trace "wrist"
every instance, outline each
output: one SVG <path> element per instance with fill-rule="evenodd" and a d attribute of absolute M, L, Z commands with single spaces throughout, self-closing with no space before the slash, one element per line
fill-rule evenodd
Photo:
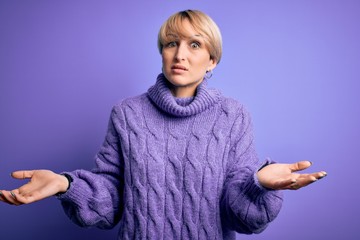
<path fill-rule="evenodd" d="M 73 179 L 72 178 L 69 174 L 64 173 L 60 173 L 62 174 L 59 174 L 60 178 L 61 182 L 60 180 L 59 194 L 64 193 L 70 188 L 71 183 Z"/>

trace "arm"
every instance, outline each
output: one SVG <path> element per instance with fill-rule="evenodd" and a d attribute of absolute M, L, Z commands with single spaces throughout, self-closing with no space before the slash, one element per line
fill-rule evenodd
<path fill-rule="evenodd" d="M 18 205 L 31 203 L 55 195 L 61 200 L 64 209 L 69 218 L 79 225 L 84 226 L 89 226 L 94 225 L 103 228 L 112 228 L 118 221 L 122 213 L 122 196 L 123 182 L 122 159 L 120 143 L 118 132 L 121 131 L 118 127 L 120 125 L 118 116 L 114 108 L 109 122 L 106 138 L 96 158 L 96 168 L 91 171 L 79 170 L 72 172 L 66 173 L 72 180 L 70 186 L 68 179 L 63 175 L 47 170 L 17 171 L 12 173 L 13 177 L 19 179 L 30 179 L 30 181 L 22 186 L 11 191 L 4 190 L 0 191 L 0 200 L 10 204 Z"/>
<path fill-rule="evenodd" d="M 121 151 L 119 131 L 120 119 L 115 109 L 113 109 L 109 123 L 106 137 L 102 146 L 95 159 L 96 167 L 91 171 L 81 170 L 77 170 L 73 172 L 66 172 L 72 179 L 70 187 L 65 193 L 58 195 L 58 199 L 60 199 L 64 210 L 67 215 L 72 221 L 81 226 L 96 226 L 100 228 L 111 228 L 115 226 L 121 217 L 122 213 L 123 199 L 122 200 L 123 190 L 123 159 Z"/>
<path fill-rule="evenodd" d="M 282 205 L 282 193 L 278 191 L 269 190 L 260 185 L 256 176 L 257 171 L 261 168 L 255 149 L 254 143 L 250 116 L 246 110 L 242 108 L 239 113 L 239 115 L 233 126 L 231 139 L 232 143 L 232 147 L 229 154 L 229 159 L 223 193 L 221 201 L 223 220 L 227 227 L 240 233 L 248 234 L 261 232 L 267 227 L 268 223 L 275 219 L 279 212 Z M 270 162 L 265 163 L 265 165 L 269 164 Z"/>

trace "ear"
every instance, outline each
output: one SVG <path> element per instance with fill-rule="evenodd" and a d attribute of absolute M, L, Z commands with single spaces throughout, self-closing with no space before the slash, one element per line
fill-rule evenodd
<path fill-rule="evenodd" d="M 215 59 L 211 58 L 210 59 L 209 64 L 207 68 L 207 71 L 213 70 L 217 65 L 217 61 Z"/>

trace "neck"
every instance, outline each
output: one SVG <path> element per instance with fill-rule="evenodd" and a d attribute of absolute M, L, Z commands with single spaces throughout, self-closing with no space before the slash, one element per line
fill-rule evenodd
<path fill-rule="evenodd" d="M 170 88 L 172 95 L 177 98 L 184 98 L 191 97 L 195 96 L 196 90 L 199 85 L 203 81 L 198 81 L 198 82 L 183 86 L 176 86 L 172 85 Z"/>

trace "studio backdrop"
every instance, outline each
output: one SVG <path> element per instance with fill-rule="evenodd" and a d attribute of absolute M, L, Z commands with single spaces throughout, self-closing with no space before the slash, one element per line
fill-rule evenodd
<path fill-rule="evenodd" d="M 235 98 L 244 104 L 252 115 L 257 152 L 262 160 L 269 157 L 278 162 L 313 161 L 310 171 L 327 170 L 328 176 L 320 182 L 298 191 L 286 191 L 282 212 L 261 235 L 237 235 L 238 239 L 277 240 L 329 239 L 360 240 L 358 215 L 360 215 L 358 177 L 360 149 L 359 143 L 360 135 L 360 44 L 360 2 L 355 0 L 320 0 L 288 1 L 284 0 L 228 1 L 202 0 L 104 1 L 66 0 L 60 1 L 38 0 L 31 1 L 19 0 L 8 1 L 2 0 L 0 4 L 0 189 L 14 189 L 25 182 L 10 178 L 11 171 L 27 169 L 50 169 L 56 172 L 94 168 L 94 157 L 103 141 L 111 108 L 118 100 L 141 94 L 154 84 L 156 77 L 161 71 L 161 57 L 156 47 L 157 33 L 162 23 L 173 13 L 187 9 L 198 9 L 210 15 L 218 24 L 223 35 L 223 57 L 209 82 L 209 86 L 221 89 L 224 95 Z M 111 230 L 83 229 L 72 223 L 65 215 L 58 200 L 54 197 L 37 203 L 16 207 L 0 203 L 0 220 L 1 238 L 14 240 L 23 239 L 116 239 L 118 226 Z"/>

